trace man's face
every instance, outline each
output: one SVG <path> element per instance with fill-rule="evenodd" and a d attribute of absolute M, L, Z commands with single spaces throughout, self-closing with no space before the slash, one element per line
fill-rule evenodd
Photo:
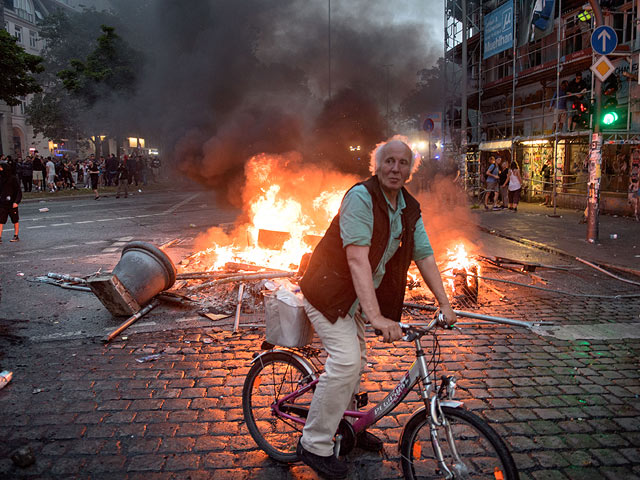
<path fill-rule="evenodd" d="M 582 78 L 581 75 L 576 75 L 575 79 L 577 84 L 579 82 L 583 79 Z"/>
<path fill-rule="evenodd" d="M 384 191 L 399 191 L 404 185 L 410 176 L 411 162 L 411 151 L 403 142 L 397 141 L 393 141 L 385 145 L 381 164 L 377 171 L 378 178 Z"/>

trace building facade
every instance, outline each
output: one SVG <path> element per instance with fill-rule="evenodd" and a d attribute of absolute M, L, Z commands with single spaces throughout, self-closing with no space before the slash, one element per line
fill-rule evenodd
<path fill-rule="evenodd" d="M 2 4 L 2 17 L 4 29 L 16 38 L 18 45 L 24 48 L 26 52 L 35 55 L 40 55 L 44 45 L 39 36 L 39 30 L 38 23 L 44 19 L 48 14 L 58 8 L 72 11 L 75 7 L 67 0 L 1 0 Z M 50 148 L 52 144 L 41 135 L 34 135 L 33 128 L 29 125 L 25 114 L 25 110 L 31 96 L 22 97 L 20 105 L 12 107 L 0 101 L 0 152 L 6 155 L 11 155 L 15 158 L 22 158 L 35 150 L 39 151 L 43 155 L 51 154 Z"/>
<path fill-rule="evenodd" d="M 445 150 L 460 159 L 466 173 L 466 188 L 482 191 L 489 156 L 499 156 L 508 161 L 514 160 L 519 164 L 525 180 L 525 197 L 532 201 L 542 196 L 544 180 L 540 172 L 547 159 L 554 167 L 553 188 L 556 205 L 583 209 L 587 200 L 589 146 L 595 119 L 596 80 L 591 67 L 600 57 L 590 45 L 596 17 L 588 2 L 567 0 L 488 0 L 445 0 L 445 83 L 447 87 L 445 118 Z M 612 64 L 603 68 L 609 75 L 601 85 L 602 109 L 599 117 L 603 141 L 600 192 L 601 209 L 605 212 L 629 213 L 628 196 L 637 179 L 640 166 L 640 87 L 638 76 L 640 47 L 639 0 L 600 1 L 604 23 L 615 31 L 618 46 L 606 57 Z"/>

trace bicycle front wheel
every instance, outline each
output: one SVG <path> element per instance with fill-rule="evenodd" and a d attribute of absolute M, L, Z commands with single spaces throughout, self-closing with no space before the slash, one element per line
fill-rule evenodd
<path fill-rule="evenodd" d="M 251 436 L 261 449 L 278 462 L 291 463 L 297 461 L 296 447 L 302 432 L 303 424 L 277 415 L 272 407 L 278 400 L 292 393 L 318 377 L 315 373 L 311 375 L 298 359 L 286 353 L 274 352 L 265 355 L 256 361 L 249 371 L 244 383 L 242 398 L 244 419 Z M 306 418 L 314 388 L 281 407 L 287 414 L 300 418 Z"/>
<path fill-rule="evenodd" d="M 442 411 L 446 421 L 443 426 L 437 427 L 437 443 L 441 450 L 446 467 L 451 471 L 454 477 L 447 477 L 447 473 L 439 464 L 434 451 L 429 419 L 426 409 L 413 417 L 407 426 L 402 439 L 401 450 L 404 478 L 409 480 L 454 478 L 465 479 L 518 480 L 519 476 L 513 459 L 506 446 L 495 430 L 473 413 L 463 409 L 442 406 Z M 455 458 L 454 451 L 458 453 L 459 461 Z"/>

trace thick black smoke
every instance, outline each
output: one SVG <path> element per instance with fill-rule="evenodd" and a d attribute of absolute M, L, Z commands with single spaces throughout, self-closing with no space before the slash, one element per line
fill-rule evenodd
<path fill-rule="evenodd" d="M 123 36 L 146 57 L 141 67 L 136 97 L 119 106 L 110 103 L 112 109 L 121 108 L 123 113 L 150 142 L 161 147 L 163 157 L 200 182 L 219 188 L 234 184 L 242 174 L 243 165 L 250 156 L 261 152 L 276 153 L 297 149 L 308 162 L 327 163 L 344 172 L 365 174 L 369 149 L 394 131 L 387 126 L 387 104 L 392 113 L 415 86 L 418 71 L 434 64 L 441 50 L 428 47 L 441 44 L 426 36 L 423 19 L 399 21 L 385 0 L 352 0 L 348 2 L 332 2 L 331 31 L 331 93 L 329 89 L 328 54 L 329 50 L 327 2 L 302 0 L 200 0 L 196 1 L 158 0 L 137 1 L 111 0 L 112 6 L 126 26 Z M 352 153 L 348 148 L 360 144 L 360 152 Z"/>

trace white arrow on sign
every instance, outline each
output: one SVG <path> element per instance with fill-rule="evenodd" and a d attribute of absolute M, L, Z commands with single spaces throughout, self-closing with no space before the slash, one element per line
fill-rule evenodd
<path fill-rule="evenodd" d="M 607 41 L 611 39 L 610 33 L 606 32 L 608 31 L 603 29 L 597 37 L 598 40 L 602 39 L 602 47 L 603 53 L 606 49 Z"/>

